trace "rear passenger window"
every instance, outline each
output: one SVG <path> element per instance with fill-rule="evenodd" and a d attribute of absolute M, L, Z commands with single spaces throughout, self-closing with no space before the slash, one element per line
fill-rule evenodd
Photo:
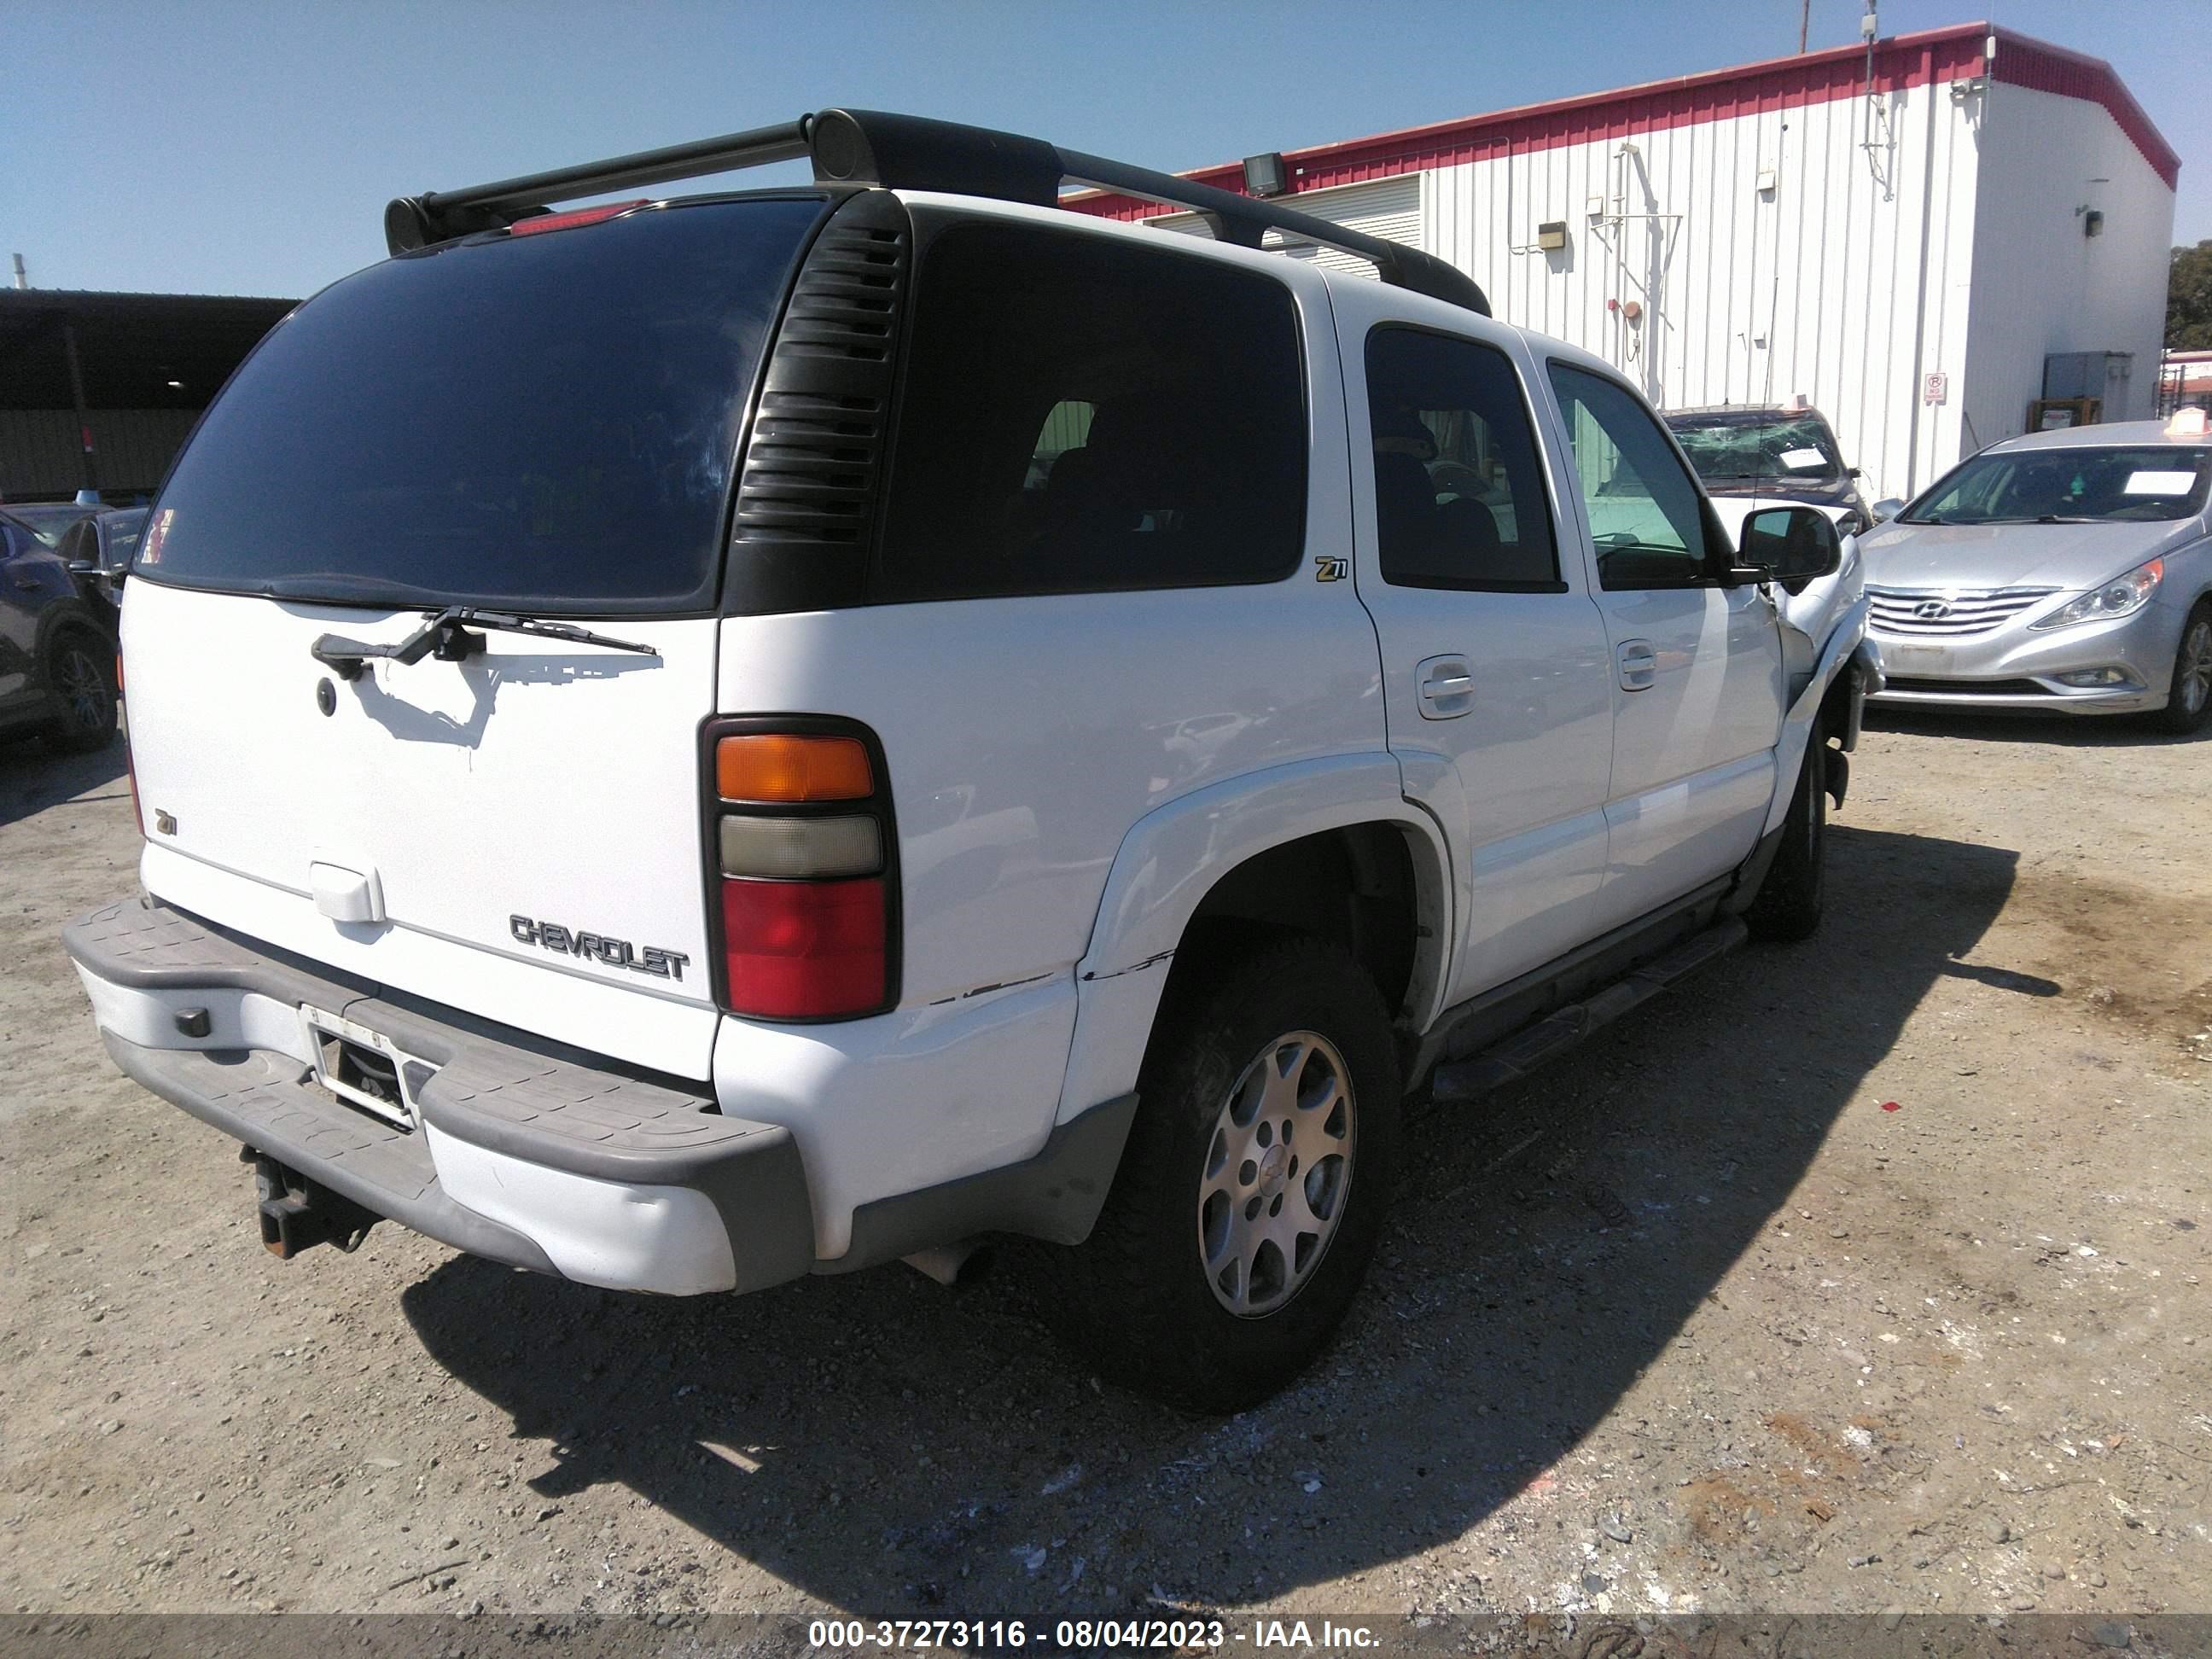
<path fill-rule="evenodd" d="M 874 597 L 895 600 L 1260 582 L 1285 578 L 1299 563 L 1307 474 L 1304 385 L 1296 310 L 1287 289 L 1265 276 L 1183 254 L 1021 224 L 957 224 L 935 238 L 921 266 Z"/>
<path fill-rule="evenodd" d="M 1031 470 L 1024 489 L 1042 489 L 1059 459 L 1070 451 L 1087 447 L 1089 430 L 1097 406 L 1089 401 L 1072 400 L 1057 404 L 1047 417 L 1033 453 Z"/>
<path fill-rule="evenodd" d="M 1407 327 L 1381 327 L 1369 334 L 1366 359 L 1381 568 L 1386 582 L 1404 586 L 1516 591 L 1562 591 L 1552 522 L 1527 403 L 1517 374 L 1505 356 L 1491 346 Z"/>

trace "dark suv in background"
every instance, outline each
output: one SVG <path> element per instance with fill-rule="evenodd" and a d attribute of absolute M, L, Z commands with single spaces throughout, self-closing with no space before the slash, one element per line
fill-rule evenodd
<path fill-rule="evenodd" d="M 1832 519 L 1843 536 L 1869 528 L 1874 517 L 1856 485 L 1860 469 L 1846 464 L 1832 427 L 1816 409 L 1774 405 L 1729 405 L 1668 411 L 1663 418 L 1713 497 L 1758 497 L 1770 502 L 1813 505 Z"/>
<path fill-rule="evenodd" d="M 57 546 L 59 532 L 39 528 L 11 510 L 0 509 L 0 737 L 44 735 L 56 748 L 79 752 L 97 750 L 112 742 L 117 729 L 118 697 L 115 638 L 83 594 Z"/>

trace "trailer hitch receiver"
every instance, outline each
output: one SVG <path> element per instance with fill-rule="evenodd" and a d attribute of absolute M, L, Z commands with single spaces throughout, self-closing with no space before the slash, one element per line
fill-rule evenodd
<path fill-rule="evenodd" d="M 260 1229 L 264 1247 L 279 1259 L 288 1261 L 314 1245 L 328 1243 L 348 1253 L 356 1249 L 382 1217 L 250 1147 L 241 1148 L 241 1160 L 254 1165 Z"/>

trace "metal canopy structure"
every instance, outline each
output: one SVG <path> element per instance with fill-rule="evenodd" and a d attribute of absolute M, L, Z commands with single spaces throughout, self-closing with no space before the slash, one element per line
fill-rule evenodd
<path fill-rule="evenodd" d="M 0 408 L 66 410 L 75 406 L 70 364 L 73 352 L 86 409 L 186 409 L 203 408 L 251 349 L 297 303 L 294 300 L 40 289 L 0 289 Z"/>
<path fill-rule="evenodd" d="M 295 305 L 293 300 L 44 289 L 0 289 L 0 489 L 15 499 L 88 489 L 142 491 L 152 488 L 196 411 L 205 407 L 245 356 Z"/>

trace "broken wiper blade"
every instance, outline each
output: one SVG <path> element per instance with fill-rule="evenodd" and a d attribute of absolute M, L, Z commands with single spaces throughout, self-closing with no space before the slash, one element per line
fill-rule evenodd
<path fill-rule="evenodd" d="M 332 634 L 321 635 L 310 648 L 312 656 L 343 678 L 355 679 L 370 659 L 386 659 L 408 665 L 430 656 L 458 662 L 483 651 L 483 635 L 470 629 L 504 631 L 592 645 L 656 657 L 659 652 L 649 645 L 615 639 L 570 623 L 539 619 L 520 614 L 462 606 L 448 608 L 428 617 L 413 634 L 393 644 L 371 644 Z"/>

